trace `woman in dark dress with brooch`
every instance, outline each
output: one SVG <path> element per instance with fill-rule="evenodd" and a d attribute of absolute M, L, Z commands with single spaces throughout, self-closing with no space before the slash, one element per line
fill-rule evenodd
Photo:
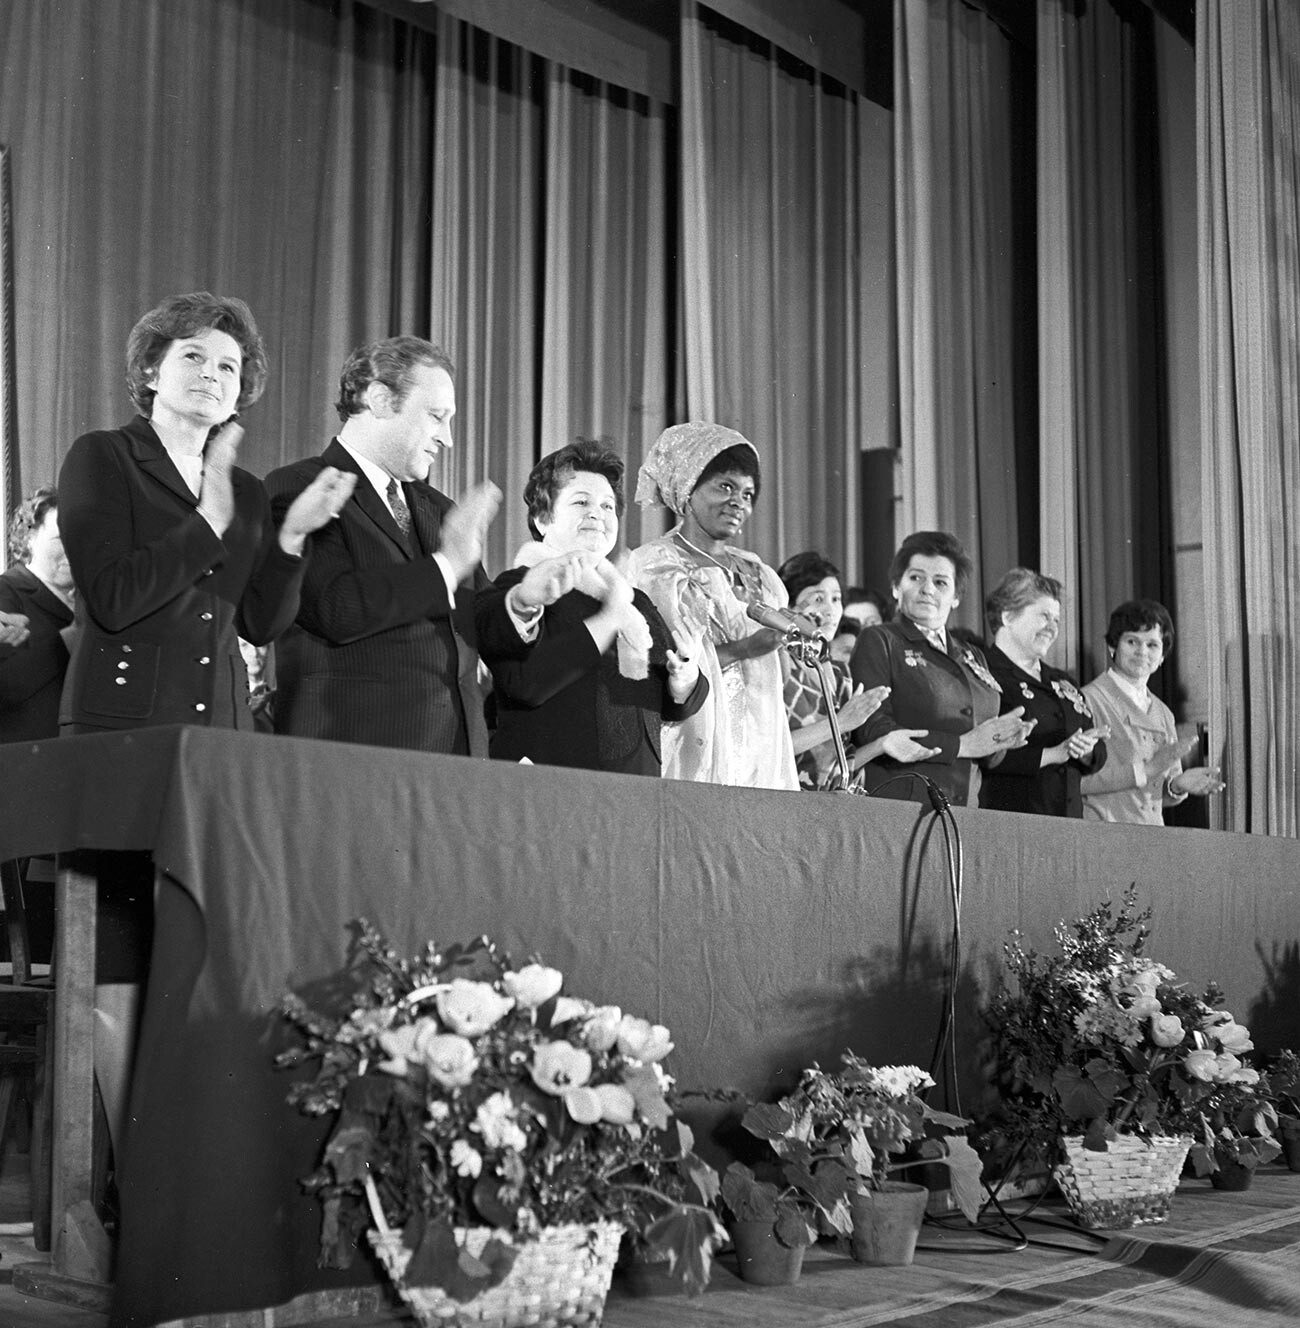
<path fill-rule="evenodd" d="M 582 440 L 548 455 L 533 469 L 524 492 L 531 531 L 538 539 L 521 549 L 514 568 L 497 579 L 493 590 L 479 596 L 476 614 L 486 617 L 533 565 L 550 558 L 569 561 L 574 588 L 544 610 L 537 639 L 494 651 L 483 632 L 481 650 L 495 682 L 497 726 L 490 743 L 491 758 L 654 776 L 661 774 L 661 725 L 684 720 L 698 710 L 709 690 L 699 666 L 701 643 L 672 635 L 646 594 L 636 591 L 608 559 L 616 544 L 623 505 L 623 461 L 603 444 Z"/>
<path fill-rule="evenodd" d="M 981 807 L 1080 819 L 1083 814 L 1080 779 L 1105 764 L 1107 729 L 1097 726 L 1085 695 L 1067 674 L 1044 661 L 1059 632 L 1061 589 L 1059 581 L 1022 567 L 1008 571 L 986 600 L 987 619 L 994 642 L 987 652 L 988 667 L 1002 689 L 1002 711 L 1023 706 L 1024 718 L 1035 722 L 1025 746 L 1007 752 L 1000 764 L 986 771 L 981 794 Z"/>
<path fill-rule="evenodd" d="M 926 802 L 940 793 L 954 805 L 977 806 L 982 771 L 1002 760 L 1007 752 L 1023 744 L 1032 727 L 1014 701 L 1002 714 L 1004 700 L 980 650 L 948 628 L 949 613 L 958 606 L 974 569 L 968 554 L 953 534 L 940 531 L 920 531 L 907 536 L 894 556 L 889 575 L 898 612 L 893 620 L 864 630 L 857 640 L 850 663 L 853 680 L 866 688 L 889 687 L 887 699 L 854 736 L 859 746 L 880 740 L 882 754 L 865 765 L 867 788 L 876 795 Z"/>

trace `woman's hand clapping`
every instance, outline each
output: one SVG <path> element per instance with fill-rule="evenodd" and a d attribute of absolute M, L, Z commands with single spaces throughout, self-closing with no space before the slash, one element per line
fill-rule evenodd
<path fill-rule="evenodd" d="M 961 736 L 958 756 L 964 759 L 980 759 L 995 755 L 1017 747 L 1024 746 L 1036 721 L 1023 721 L 1024 706 L 1020 706 L 1010 711 L 993 717 L 976 726 Z"/>

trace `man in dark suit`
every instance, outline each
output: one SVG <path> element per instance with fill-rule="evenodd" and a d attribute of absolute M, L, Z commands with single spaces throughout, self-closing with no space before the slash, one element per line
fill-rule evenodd
<path fill-rule="evenodd" d="M 325 465 L 359 477 L 352 494 L 334 521 L 313 534 L 297 621 L 277 643 L 275 725 L 279 733 L 443 753 L 487 755 L 476 645 L 475 594 L 490 584 L 480 564 L 484 535 L 500 503 L 500 491 L 489 482 L 475 487 L 457 505 L 425 482 L 434 457 L 451 443 L 451 423 L 456 407 L 452 365 L 444 353 L 420 338 L 398 337 L 358 347 L 343 366 L 337 406 L 343 425 L 323 455 L 278 469 L 266 481 L 277 517 Z M 527 637 L 544 607 L 566 588 L 563 569 L 542 570 L 482 625 L 485 632 Z"/>

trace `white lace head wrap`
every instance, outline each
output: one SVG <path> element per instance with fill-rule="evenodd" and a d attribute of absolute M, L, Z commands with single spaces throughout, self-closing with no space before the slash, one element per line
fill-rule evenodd
<path fill-rule="evenodd" d="M 757 449 L 740 432 L 714 423 L 690 422 L 669 427 L 660 434 L 639 470 L 635 499 L 641 507 L 664 505 L 680 517 L 684 514 L 688 500 L 705 468 L 720 453 L 736 446 L 746 446 L 758 457 Z"/>

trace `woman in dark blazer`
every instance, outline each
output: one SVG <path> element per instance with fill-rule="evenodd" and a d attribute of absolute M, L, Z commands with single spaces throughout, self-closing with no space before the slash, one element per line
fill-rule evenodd
<path fill-rule="evenodd" d="M 237 638 L 264 645 L 291 623 L 297 610 L 305 537 L 336 514 L 352 487 L 337 471 L 325 471 L 291 508 L 278 532 L 273 526 L 268 499 L 259 480 L 232 464 L 243 430 L 232 421 L 264 390 L 267 363 L 262 341 L 246 303 L 202 292 L 169 298 L 138 321 L 127 343 L 127 382 L 140 414 L 123 428 L 92 432 L 75 440 L 59 478 L 62 535 L 77 590 L 77 635 L 63 695 L 61 730 L 74 733 L 179 723 L 252 729 L 247 680 Z"/>
<path fill-rule="evenodd" d="M 277 532 L 261 482 L 232 464 L 242 432 L 235 413 L 260 397 L 268 368 L 261 337 L 245 302 L 202 292 L 168 298 L 140 319 L 127 340 L 127 384 L 140 414 L 124 427 L 85 434 L 72 444 L 59 478 L 60 528 L 76 591 L 76 629 L 61 703 L 60 732 L 74 734 L 177 723 L 252 729 L 247 681 L 237 637 L 264 645 L 292 621 L 297 609 L 306 535 L 336 516 L 353 483 L 327 471 L 293 504 Z M 95 1000 L 103 1035 L 97 1035 L 96 1068 L 115 1147 L 120 1139 L 139 995 L 151 947 L 153 871 L 148 854 L 100 855 Z"/>
<path fill-rule="evenodd" d="M 995 640 L 986 655 L 989 669 L 1001 687 L 1003 711 L 1018 705 L 1035 725 L 1024 746 L 1006 753 L 1001 763 L 985 772 L 980 801 L 985 808 L 1079 819 L 1084 814 L 1079 780 L 1105 764 L 1107 730 L 1097 725 L 1085 694 L 1066 673 L 1047 664 L 1045 658 L 1059 632 L 1061 583 L 1023 567 L 1009 570 L 986 599 L 987 622 Z"/>
<path fill-rule="evenodd" d="M 1023 744 L 1031 726 L 1023 722 L 1021 707 L 1000 716 L 1001 693 L 978 648 L 957 638 L 946 626 L 951 611 L 958 605 L 974 568 L 961 543 L 948 532 L 922 531 L 908 536 L 894 556 L 890 576 L 897 608 L 895 620 L 863 630 L 854 648 L 849 666 L 854 682 L 869 689 L 882 686 L 890 689 L 884 703 L 854 735 L 859 746 L 880 740 L 884 752 L 865 765 L 867 789 L 885 796 L 926 802 L 931 785 L 953 804 L 977 806 L 982 764 L 997 762 L 1007 750 Z M 919 738 L 906 731 L 922 731 Z"/>
<path fill-rule="evenodd" d="M 489 744 L 492 758 L 655 776 L 661 771 L 661 724 L 685 719 L 700 709 L 709 687 L 699 668 L 700 643 L 675 640 L 646 594 L 634 590 L 607 559 L 616 542 L 623 501 L 621 458 L 598 443 L 581 441 L 548 455 L 534 468 L 525 490 L 530 529 L 540 542 L 523 547 L 516 567 L 498 578 L 493 589 L 480 596 L 476 613 L 484 620 L 533 564 L 548 558 L 569 558 L 576 586 L 543 611 L 540 633 L 533 644 L 494 642 L 487 631 L 481 633 L 480 648 L 495 682 L 497 728 Z"/>
<path fill-rule="evenodd" d="M 53 489 L 41 488 L 19 507 L 11 524 L 9 547 L 14 564 L 0 575 L 0 617 L 22 620 L 22 628 L 11 641 L 0 637 L 0 743 L 38 740 L 57 736 L 60 698 L 69 655 L 65 640 L 73 620 L 74 588 L 59 532 L 57 495 Z"/>

